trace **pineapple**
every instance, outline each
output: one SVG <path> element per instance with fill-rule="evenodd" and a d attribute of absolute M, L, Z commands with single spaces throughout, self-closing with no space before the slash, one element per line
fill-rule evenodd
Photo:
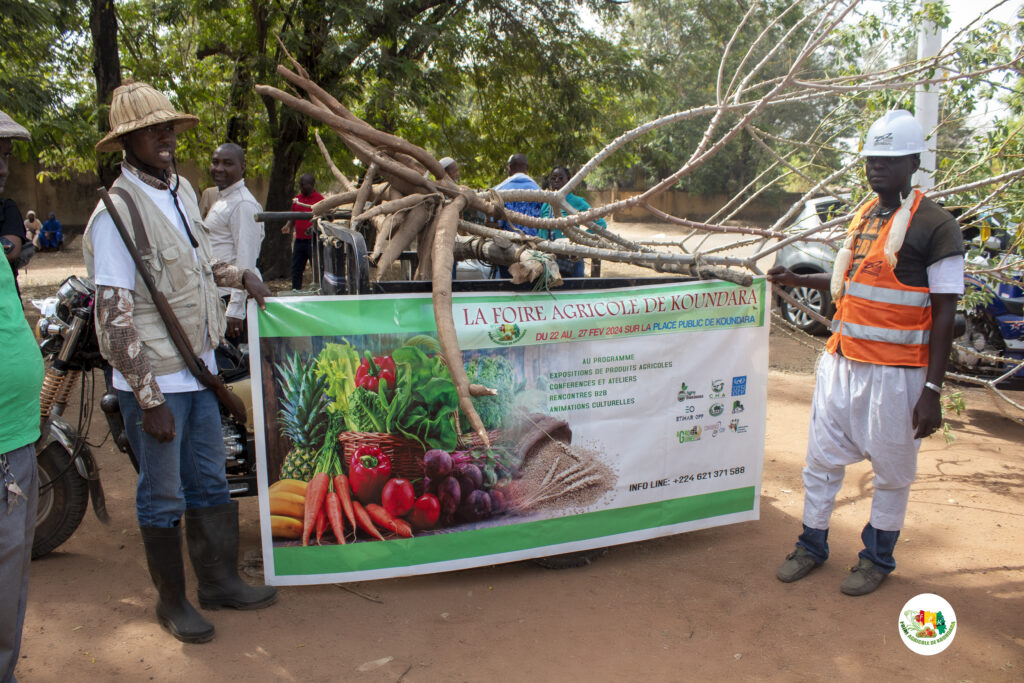
<path fill-rule="evenodd" d="M 329 400 L 326 393 L 327 383 L 325 377 L 318 377 L 315 371 L 315 363 L 305 361 L 296 353 L 285 358 L 278 366 L 281 377 L 280 384 L 281 392 L 278 419 L 282 433 L 291 441 L 292 447 L 281 466 L 281 478 L 309 481 L 313 476 L 318 453 L 323 444 L 327 429 Z"/>

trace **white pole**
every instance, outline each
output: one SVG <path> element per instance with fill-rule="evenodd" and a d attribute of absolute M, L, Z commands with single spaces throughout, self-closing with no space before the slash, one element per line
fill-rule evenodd
<path fill-rule="evenodd" d="M 938 90 L 928 85 L 918 85 L 915 89 L 915 115 L 927 137 L 927 151 L 921 154 L 921 166 L 912 181 L 926 191 L 935 185 L 933 174 L 937 164 L 936 155 L 939 97 Z M 919 37 L 918 60 L 923 61 L 934 57 L 941 47 L 941 28 L 932 22 L 927 20 L 923 23 Z M 926 0 L 921 0 L 922 8 Z"/>

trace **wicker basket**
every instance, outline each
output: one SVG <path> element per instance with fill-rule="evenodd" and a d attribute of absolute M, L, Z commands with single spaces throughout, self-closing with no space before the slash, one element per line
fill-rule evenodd
<path fill-rule="evenodd" d="M 362 446 L 374 446 L 380 448 L 382 452 L 390 458 L 393 476 L 407 479 L 414 482 L 421 480 L 424 476 L 423 458 L 425 451 L 421 444 L 401 437 L 386 433 L 354 432 L 343 432 L 339 437 L 339 441 L 342 445 L 344 462 L 346 469 L 356 449 Z M 420 485 L 416 487 L 418 494 Z"/>
<path fill-rule="evenodd" d="M 476 432 L 469 432 L 460 435 L 458 441 L 458 446 L 459 450 L 468 449 L 483 447 L 483 442 Z M 490 430 L 486 433 L 492 446 L 501 441 L 505 433 L 503 430 Z"/>

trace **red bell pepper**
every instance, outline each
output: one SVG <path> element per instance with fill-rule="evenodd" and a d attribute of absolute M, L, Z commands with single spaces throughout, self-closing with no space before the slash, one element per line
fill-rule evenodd
<path fill-rule="evenodd" d="M 396 375 L 396 365 L 390 356 L 371 357 L 368 351 L 362 360 L 355 376 L 355 383 L 357 387 L 361 387 L 375 393 L 378 391 L 380 381 L 385 379 L 388 389 L 394 390 Z"/>
<path fill-rule="evenodd" d="M 349 484 L 356 497 L 365 504 L 374 503 L 380 503 L 382 490 L 385 484 L 391 477 L 391 459 L 377 446 L 360 446 L 354 452 L 349 464 Z"/>

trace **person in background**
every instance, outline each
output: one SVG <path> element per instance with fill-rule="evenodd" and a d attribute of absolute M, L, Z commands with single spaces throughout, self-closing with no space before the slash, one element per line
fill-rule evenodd
<path fill-rule="evenodd" d="M 585 274 L 584 257 L 565 257 L 559 256 L 557 260 L 562 277 L 583 277 Z M 570 170 L 562 165 L 553 169 L 544 182 L 544 189 L 559 190 L 567 183 L 571 176 Z M 586 200 L 576 194 L 568 193 L 565 199 L 570 206 L 580 213 L 587 211 L 591 208 Z M 555 229 L 549 230 L 543 229 L 538 231 L 539 236 L 552 240 L 560 239 L 566 236 L 559 230 Z M 550 204 L 543 204 L 541 216 L 548 219 L 554 215 Z M 602 217 L 593 221 L 602 228 L 607 229 L 607 223 Z M 567 213 L 563 208 L 559 214 L 566 217 Z"/>
<path fill-rule="evenodd" d="M 112 379 L 129 441 L 139 463 L 136 512 L 149 571 L 158 594 L 156 620 L 176 638 L 192 644 L 211 640 L 215 628 L 193 607 L 186 595 L 181 543 L 183 518 L 189 556 L 197 578 L 199 603 L 204 609 L 234 608 L 247 610 L 267 607 L 277 599 L 274 587 L 251 586 L 239 577 L 237 569 L 239 535 L 237 502 L 229 498 L 220 412 L 217 397 L 190 372 L 180 351 L 168 336 L 165 323 L 105 204 L 99 203 L 91 216 L 82 242 L 87 273 L 95 283 L 95 321 L 100 352 L 114 368 Z M 111 187 L 111 200 L 131 234 L 144 234 L 152 250 L 147 258 L 154 264 L 156 287 L 168 300 L 192 350 L 211 369 L 216 367 L 214 352 L 227 325 L 217 287 L 244 288 L 262 307 L 270 293 L 257 274 L 214 259 L 200 216 L 197 199 L 191 184 L 174 172 L 177 135 L 199 123 L 196 117 L 176 111 L 166 96 L 145 83 L 127 81 L 114 91 L 109 112 L 110 132 L 95 146 L 98 152 L 124 151 L 121 172 Z M 141 219 L 134 233 L 130 201 Z"/>
<path fill-rule="evenodd" d="M 20 290 L 17 283 L 18 267 L 24 246 L 28 243 L 25 230 L 25 223 L 15 202 L 8 199 L 0 199 L 0 243 L 15 280 L 15 290 L 20 298 Z M 6 150 L 0 177 L 0 189 L 5 185 L 8 175 L 8 168 L 7 164 L 13 149 L 12 139 L 28 140 L 28 131 L 0 111 L 0 135 L 4 135 L 3 144 Z"/>
<path fill-rule="evenodd" d="M 282 233 L 290 234 L 294 226 L 295 236 L 293 242 L 292 277 L 292 291 L 298 291 L 302 289 L 304 271 L 311 258 L 312 248 L 312 239 L 308 232 L 312 221 L 303 219 L 298 219 L 293 221 L 288 221 L 282 229 Z M 315 177 L 310 173 L 306 173 L 299 177 L 299 194 L 294 197 L 291 208 L 292 212 L 309 212 L 312 206 L 325 198 L 315 188 Z"/>
<path fill-rule="evenodd" d="M 507 177 L 493 189 L 498 190 L 540 190 L 539 185 L 527 174 L 529 167 L 526 155 L 522 153 L 517 153 L 510 156 L 506 164 Z M 506 201 L 504 205 L 506 209 L 530 216 L 540 217 L 543 203 L 534 201 Z M 498 222 L 498 227 L 504 230 L 519 230 L 528 235 L 537 235 L 537 230 L 526 226 L 510 223 L 503 219 Z M 501 278 L 510 278 L 511 274 L 506 266 L 498 266 L 497 275 Z"/>
<path fill-rule="evenodd" d="M 34 211 L 29 209 L 26 214 L 26 218 L 24 222 L 25 234 L 27 242 L 31 242 L 37 250 L 39 247 L 38 241 L 42 230 L 42 224 L 38 219 Z"/>
<path fill-rule="evenodd" d="M 0 394 L 0 495 L 0 682 L 14 681 L 14 672 L 18 662 L 27 601 L 29 574 L 38 496 L 37 466 L 34 445 L 40 435 L 40 411 L 39 398 L 44 372 L 43 360 L 24 314 L 12 268 L 0 261 L 0 346 L 12 361 L 5 364 L 3 390 Z M 30 141 L 29 132 L 0 111 L 0 194 L 8 178 L 8 165 L 15 140 Z M 14 201 L 0 199 L 2 204 L 3 240 L 20 247 L 24 226 Z M 11 220 L 18 230 L 7 233 Z"/>
<path fill-rule="evenodd" d="M 449 177 L 457 184 L 459 180 L 459 168 L 457 162 L 451 157 L 445 157 L 439 160 L 439 163 Z"/>
<path fill-rule="evenodd" d="M 210 174 L 218 189 L 218 198 L 207 214 L 204 222 L 210 233 L 210 243 L 213 257 L 225 263 L 259 274 L 256 264 L 264 236 L 263 225 L 255 221 L 255 214 L 263 211 L 261 206 L 245 185 L 246 158 L 244 150 L 235 143 L 226 143 L 219 146 L 214 152 L 211 159 Z M 221 287 L 220 291 L 227 304 L 226 316 L 227 324 L 225 337 L 234 344 L 246 341 L 246 292 L 242 289 Z"/>
<path fill-rule="evenodd" d="M 46 250 L 52 249 L 59 251 L 62 245 L 62 225 L 57 219 L 55 212 L 50 212 L 47 221 L 43 222 L 42 232 L 39 240 L 40 250 Z"/>
<path fill-rule="evenodd" d="M 795 547 L 776 572 L 782 582 L 799 581 L 828 558 L 829 521 L 848 465 L 869 459 L 874 474 L 870 518 L 862 531 L 859 561 L 839 587 L 844 594 L 856 596 L 872 593 L 895 568 L 894 549 L 905 519 L 921 439 L 934 433 L 942 424 L 940 393 L 952 340 L 957 298 L 964 290 L 963 238 L 956 219 L 910 184 L 926 146 L 923 129 L 907 110 L 890 111 L 870 126 L 862 152 L 867 180 L 876 197 L 862 206 L 851 221 L 843 247 L 837 255 L 833 273 L 797 274 L 780 265 L 766 272 L 773 285 L 830 289 L 837 306 L 830 338 L 818 363 L 803 480 L 804 484 L 803 528 Z"/>

